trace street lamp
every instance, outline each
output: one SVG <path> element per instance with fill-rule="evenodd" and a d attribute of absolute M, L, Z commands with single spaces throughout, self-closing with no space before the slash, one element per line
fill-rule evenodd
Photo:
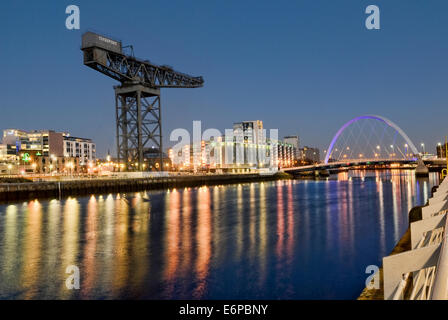
<path fill-rule="evenodd" d="M 424 155 L 425 153 L 425 147 L 424 143 L 421 143 L 422 148 L 423 152 Z"/>

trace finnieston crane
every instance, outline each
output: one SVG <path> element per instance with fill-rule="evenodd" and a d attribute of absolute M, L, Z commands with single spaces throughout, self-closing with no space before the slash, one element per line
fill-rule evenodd
<path fill-rule="evenodd" d="M 162 128 L 161 113 L 160 88 L 195 88 L 202 87 L 204 82 L 203 77 L 195 77 L 175 71 L 171 67 L 166 65 L 161 66 L 150 63 L 147 59 L 143 61 L 124 53 L 121 41 L 114 40 L 92 32 L 87 32 L 82 35 L 82 49 L 84 56 L 84 65 L 100 72 L 120 82 L 120 86 L 114 86 L 116 110 L 116 133 L 118 162 L 125 164 L 125 169 L 130 170 L 130 164 L 138 163 L 138 170 L 142 171 L 144 167 L 144 151 L 149 149 L 149 145 L 158 149 L 160 160 L 159 171 L 163 170 Z"/>

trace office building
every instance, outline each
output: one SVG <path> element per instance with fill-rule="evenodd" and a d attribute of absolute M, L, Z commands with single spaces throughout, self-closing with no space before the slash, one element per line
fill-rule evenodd
<path fill-rule="evenodd" d="M 95 144 L 89 139 L 71 137 L 69 133 L 63 132 L 56 132 L 52 130 L 39 130 L 27 131 L 16 129 L 8 129 L 3 131 L 3 138 L 2 142 L 3 146 L 0 152 L 0 159 L 6 152 L 11 162 L 15 155 L 22 172 L 35 172 L 47 173 L 58 172 L 83 172 L 89 162 L 93 162 L 96 158 L 96 151 Z"/>
<path fill-rule="evenodd" d="M 283 142 L 291 145 L 295 148 L 294 149 L 293 159 L 296 160 L 300 159 L 300 155 L 299 138 L 297 135 L 293 135 L 291 136 L 285 136 L 283 140 Z"/>

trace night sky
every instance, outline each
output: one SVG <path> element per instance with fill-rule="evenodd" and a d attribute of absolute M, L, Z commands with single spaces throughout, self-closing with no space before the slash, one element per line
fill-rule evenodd
<path fill-rule="evenodd" d="M 280 136 L 299 134 L 302 144 L 326 149 L 334 133 L 347 121 L 362 114 L 376 114 L 389 118 L 400 126 L 417 146 L 423 141 L 431 153 L 447 133 L 448 109 L 448 44 L 447 1 L 396 0 L 392 1 L 369 0 L 249 1 L 166 1 L 0 1 L 0 128 L 43 129 L 66 130 L 77 136 L 92 138 L 97 144 L 98 157 L 115 151 L 115 119 L 113 86 L 118 82 L 83 65 L 81 48 L 81 34 L 88 30 L 104 34 L 133 45 L 136 56 L 160 64 L 167 64 L 182 72 L 205 77 L 205 87 L 198 89 L 162 89 L 163 125 L 165 145 L 169 144 L 169 133 L 176 128 L 185 128 L 192 131 L 192 120 L 203 120 L 203 128 L 217 128 L 223 132 L 236 121 L 262 119 L 266 128 L 280 128 Z M 71 4 L 79 5 L 81 13 L 81 30 L 67 30 L 65 26 L 65 7 Z M 365 9 L 370 4 L 379 5 L 381 12 L 381 30 L 366 30 L 364 23 L 366 18 Z"/>

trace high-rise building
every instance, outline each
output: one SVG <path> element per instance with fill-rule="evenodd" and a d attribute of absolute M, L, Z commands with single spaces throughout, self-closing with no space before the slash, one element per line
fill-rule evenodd
<path fill-rule="evenodd" d="M 263 150 L 266 148 L 266 139 L 265 130 L 263 130 L 263 123 L 260 119 L 254 121 L 248 121 L 238 122 L 233 124 L 233 135 L 235 162 L 238 166 L 257 167 L 262 166 L 266 166 L 266 158 Z"/>

